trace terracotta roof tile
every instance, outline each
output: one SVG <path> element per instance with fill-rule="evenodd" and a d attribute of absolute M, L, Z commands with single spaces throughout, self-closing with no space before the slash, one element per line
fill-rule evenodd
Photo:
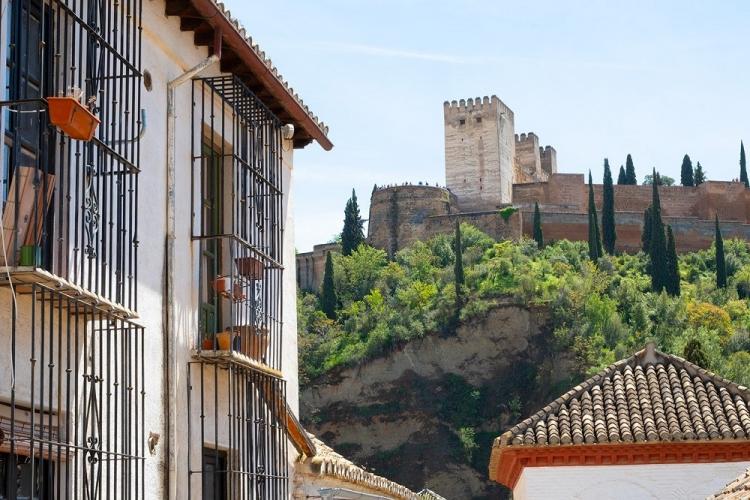
<path fill-rule="evenodd" d="M 411 500 L 419 500 L 419 496 L 408 488 L 383 477 L 367 471 L 339 454 L 312 434 L 308 433 L 310 440 L 314 443 L 316 454 L 312 457 L 303 457 L 302 460 L 309 460 L 320 475 L 334 477 L 343 481 L 364 486 L 384 493 L 396 499 Z"/>
<path fill-rule="evenodd" d="M 746 439 L 750 432 L 749 390 L 720 377 L 676 356 L 665 354 L 649 347 L 629 358 L 614 364 L 557 399 L 529 418 L 521 422 L 496 439 L 495 447 L 516 445 L 539 446 L 566 444 L 584 444 L 699 440 Z"/>
<path fill-rule="evenodd" d="M 707 500 L 746 500 L 750 499 L 750 468 L 729 484 L 721 491 L 707 498 Z"/>

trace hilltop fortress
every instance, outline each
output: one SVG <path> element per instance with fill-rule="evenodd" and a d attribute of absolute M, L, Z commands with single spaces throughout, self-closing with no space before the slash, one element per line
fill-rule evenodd
<path fill-rule="evenodd" d="M 456 220 L 472 224 L 497 239 L 531 237 L 534 203 L 539 203 L 545 240 L 588 240 L 588 188 L 583 174 L 563 174 L 557 172 L 557 151 L 551 146 L 540 146 L 539 138 L 533 132 L 515 134 L 514 112 L 496 96 L 444 102 L 445 168 L 446 187 L 408 184 L 375 188 L 372 193 L 369 213 L 368 240 L 371 245 L 385 250 L 391 255 L 414 242 L 453 230 Z M 713 216 L 718 213 L 724 236 L 750 239 L 750 191 L 740 182 L 708 181 L 696 187 L 660 186 L 660 195 L 664 220 L 673 227 L 678 251 L 688 251 L 710 247 L 714 236 Z M 631 185 L 614 185 L 615 213 L 618 250 L 633 252 L 639 251 L 644 210 L 651 204 L 651 186 Z M 312 252 L 297 254 L 298 285 L 304 289 L 317 290 L 322 279 L 325 255 L 332 245 L 317 245 Z M 602 187 L 594 184 L 595 202 L 601 215 Z M 498 211 L 511 206 L 518 210 L 505 220 Z"/>

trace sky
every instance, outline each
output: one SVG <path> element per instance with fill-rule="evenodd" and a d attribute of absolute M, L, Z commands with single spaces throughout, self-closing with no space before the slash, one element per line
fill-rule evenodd
<path fill-rule="evenodd" d="M 750 4 L 747 0 L 699 1 L 571 1 L 317 0 L 226 0 L 226 5 L 243 24 L 308 106 L 329 126 L 334 149 L 328 153 L 315 143 L 294 154 L 295 243 L 298 251 L 309 251 L 314 244 L 330 241 L 342 230 L 344 205 L 355 188 L 363 217 L 367 219 L 372 185 L 422 181 L 444 185 L 443 101 L 495 94 L 514 111 L 516 133 L 534 131 L 541 144 L 555 146 L 560 172 L 592 172 L 596 181 L 601 179 L 603 159 L 607 157 L 616 173 L 628 153 L 633 155 L 639 182 L 653 168 L 678 180 L 683 156 L 689 154 L 694 163 L 700 161 L 710 180 L 730 180 L 739 176 L 739 140 L 750 142 Z"/>

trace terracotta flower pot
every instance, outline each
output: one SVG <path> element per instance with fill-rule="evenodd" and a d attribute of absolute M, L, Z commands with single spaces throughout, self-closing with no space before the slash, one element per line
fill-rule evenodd
<path fill-rule="evenodd" d="M 93 113 L 77 99 L 73 97 L 48 97 L 47 99 L 49 116 L 50 122 L 62 130 L 65 134 L 74 139 L 89 141 L 91 140 L 100 121 Z"/>
<path fill-rule="evenodd" d="M 226 298 L 230 298 L 236 301 L 244 300 L 245 296 L 241 284 L 236 281 L 232 287 L 231 282 L 231 278 L 227 276 L 218 276 L 212 281 L 212 286 L 216 293 Z M 230 288 L 232 292 L 230 295 Z"/>
<path fill-rule="evenodd" d="M 226 351 L 230 351 L 232 347 L 231 336 L 230 332 L 226 331 L 223 331 L 216 334 L 216 338 L 218 345 L 219 350 Z"/>
<path fill-rule="evenodd" d="M 266 354 L 269 343 L 269 333 L 267 328 L 263 327 L 258 327 L 247 325 L 234 328 L 240 338 L 241 352 L 249 357 L 261 362 Z"/>
<path fill-rule="evenodd" d="M 259 280 L 263 278 L 263 273 L 264 267 L 263 262 L 253 257 L 248 256 L 246 257 L 240 257 L 235 259 L 239 274 L 248 278 L 255 280 Z"/>

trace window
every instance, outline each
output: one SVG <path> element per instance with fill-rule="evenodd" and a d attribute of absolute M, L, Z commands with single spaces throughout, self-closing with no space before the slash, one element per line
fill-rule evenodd
<path fill-rule="evenodd" d="M 0 500 L 4 500 L 13 498 L 20 500 L 24 499 L 45 500 L 53 498 L 54 472 L 54 464 L 47 460 L 37 458 L 33 459 L 22 455 L 13 455 L 6 453 L 0 453 Z"/>
<path fill-rule="evenodd" d="M 477 122 L 475 123 L 481 123 L 482 121 L 482 117 L 476 117 L 475 121 Z"/>
<path fill-rule="evenodd" d="M 460 119 L 459 122 L 460 125 L 465 125 L 466 121 L 465 119 Z"/>
<path fill-rule="evenodd" d="M 226 473 L 227 463 L 226 452 L 213 448 L 207 447 L 203 449 L 202 464 L 202 500 L 226 500 Z"/>

